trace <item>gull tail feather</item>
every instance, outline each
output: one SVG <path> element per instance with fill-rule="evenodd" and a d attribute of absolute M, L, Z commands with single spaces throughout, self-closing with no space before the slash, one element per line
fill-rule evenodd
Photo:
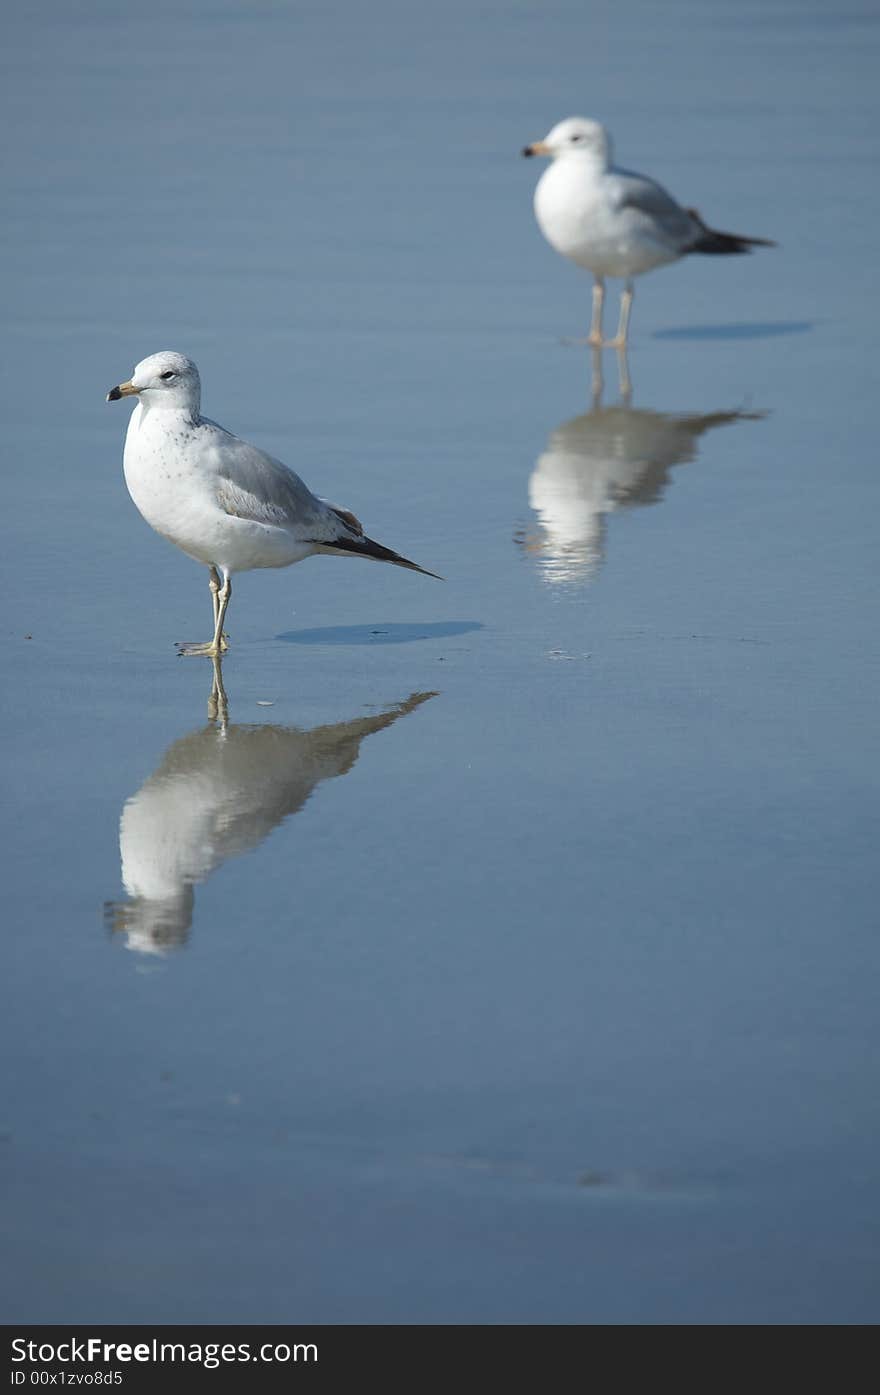
<path fill-rule="evenodd" d="M 332 543 L 323 544 L 322 549 L 328 552 L 359 556 L 374 560 L 390 563 L 440 580 L 445 579 L 405 558 L 401 555 L 365 536 L 334 539 Z"/>
<path fill-rule="evenodd" d="M 773 247 L 777 245 L 774 241 L 723 232 L 709 228 L 694 208 L 688 211 L 698 226 L 698 236 L 688 249 L 688 252 L 715 255 L 728 255 L 749 253 L 756 246 Z"/>

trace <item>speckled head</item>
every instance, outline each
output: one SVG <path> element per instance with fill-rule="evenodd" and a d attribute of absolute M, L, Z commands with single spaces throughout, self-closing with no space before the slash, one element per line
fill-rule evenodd
<path fill-rule="evenodd" d="M 541 155 L 556 159 L 562 157 L 581 157 L 606 168 L 610 165 L 612 153 L 609 132 L 598 122 L 584 117 L 569 117 L 555 125 L 544 139 L 524 148 L 523 154 L 527 156 Z"/>
<path fill-rule="evenodd" d="M 165 408 L 188 411 L 194 415 L 198 414 L 200 405 L 200 377 L 195 363 L 184 355 L 173 351 L 161 351 L 150 356 L 137 364 L 130 380 L 115 387 L 107 394 L 107 401 L 115 401 L 127 396 L 136 395 L 151 408 Z"/>

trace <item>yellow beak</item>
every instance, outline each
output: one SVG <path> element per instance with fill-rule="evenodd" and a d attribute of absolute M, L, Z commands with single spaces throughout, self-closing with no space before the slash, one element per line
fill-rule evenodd
<path fill-rule="evenodd" d="M 524 147 L 522 152 L 523 156 L 527 157 L 536 156 L 552 156 L 552 151 L 545 141 L 538 141 Z"/>
<path fill-rule="evenodd" d="M 136 395 L 139 391 L 130 380 L 114 387 L 108 392 L 106 401 L 116 401 L 124 397 L 131 395 Z"/>

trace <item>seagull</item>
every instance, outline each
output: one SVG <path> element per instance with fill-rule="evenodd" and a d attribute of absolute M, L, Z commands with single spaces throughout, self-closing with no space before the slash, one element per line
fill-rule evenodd
<path fill-rule="evenodd" d="M 660 185 L 646 176 L 613 166 L 610 134 L 599 122 L 581 117 L 570 117 L 555 125 L 544 139 L 524 147 L 523 156 L 548 156 L 552 162 L 537 184 L 534 197 L 535 214 L 541 231 L 554 249 L 594 275 L 592 319 L 588 342 L 594 346 L 625 347 L 627 340 L 630 314 L 634 297 L 633 278 L 691 253 L 726 255 L 747 253 L 757 246 L 776 246 L 772 241 L 711 230 L 695 210 L 682 207 Z M 624 278 L 618 329 L 614 340 L 602 340 L 602 317 L 606 277 Z"/>
<path fill-rule="evenodd" d="M 127 429 L 123 460 L 126 484 L 133 501 L 149 525 L 191 557 L 208 566 L 213 612 L 213 638 L 205 643 L 177 644 L 179 654 L 217 656 L 229 647 L 222 628 L 231 596 L 231 575 L 248 569 L 285 567 L 317 554 L 364 557 L 390 563 L 433 577 L 437 576 L 366 536 L 357 516 L 314 495 L 299 477 L 284 464 L 200 414 L 201 380 L 195 362 L 180 353 L 164 350 L 138 362 L 131 379 L 110 389 L 107 402 L 135 395 L 138 400 Z"/>

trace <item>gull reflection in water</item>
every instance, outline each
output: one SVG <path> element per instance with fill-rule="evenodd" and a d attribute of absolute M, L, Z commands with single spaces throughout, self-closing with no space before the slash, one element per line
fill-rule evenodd
<path fill-rule="evenodd" d="M 347 773 L 356 764 L 362 739 L 386 728 L 437 694 L 431 692 L 417 693 L 380 713 L 309 730 L 283 726 L 228 723 L 221 673 L 217 663 L 207 724 L 172 743 L 157 769 L 124 805 L 120 821 L 121 876 L 129 899 L 106 904 L 105 919 L 112 930 L 126 933 L 128 949 L 160 955 L 185 943 L 193 916 L 194 888 L 226 860 L 257 847 L 277 825 L 303 807 L 318 783 Z"/>
<path fill-rule="evenodd" d="M 546 448 L 537 460 L 529 482 L 529 503 L 537 518 L 537 528 L 521 530 L 516 539 L 536 561 L 544 579 L 551 584 L 585 581 L 595 576 L 604 560 L 606 515 L 621 509 L 660 502 L 669 479 L 671 467 L 695 460 L 702 435 L 717 427 L 763 419 L 766 413 L 732 410 L 703 414 L 675 414 L 635 409 L 630 404 L 631 387 L 625 357 L 618 356 L 622 405 L 602 406 L 601 368 L 594 353 L 592 409 L 565 422 L 551 432 Z"/>

